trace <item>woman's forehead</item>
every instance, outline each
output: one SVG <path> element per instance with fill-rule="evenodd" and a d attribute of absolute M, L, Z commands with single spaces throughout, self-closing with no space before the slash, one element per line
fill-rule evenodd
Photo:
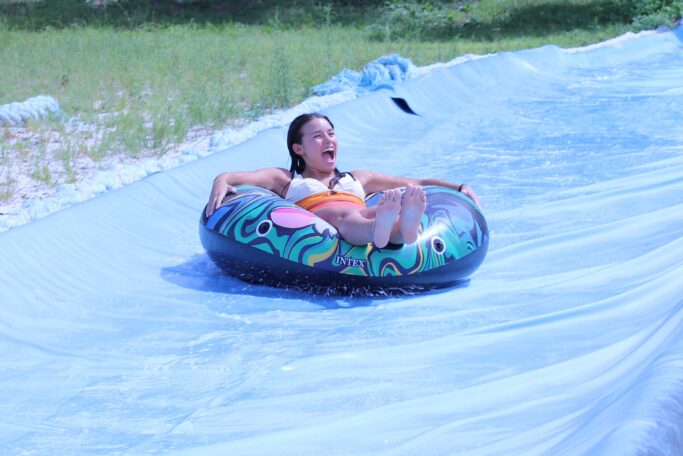
<path fill-rule="evenodd" d="M 313 132 L 319 130 L 327 130 L 332 129 L 331 124 L 324 118 L 313 118 L 304 124 L 303 129 L 306 132 Z"/>

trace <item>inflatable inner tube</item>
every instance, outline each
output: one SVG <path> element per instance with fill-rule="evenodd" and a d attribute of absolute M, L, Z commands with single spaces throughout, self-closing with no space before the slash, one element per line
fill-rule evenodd
<path fill-rule="evenodd" d="M 283 287 L 294 286 L 298 288 L 341 291 L 363 288 L 379 289 L 434 288 L 449 286 L 465 280 L 477 269 L 484 259 L 488 248 L 489 234 L 486 220 L 477 206 L 466 196 L 456 191 L 436 186 L 426 186 L 427 203 L 417 242 L 409 245 L 390 244 L 384 248 L 377 248 L 372 245 L 353 245 L 342 239 L 335 228 L 315 215 L 265 189 L 251 186 L 239 186 L 208 219 L 203 212 L 200 221 L 200 239 L 210 258 L 227 273 L 249 282 Z M 376 205 L 382 193 L 376 193 L 365 199 L 368 206 Z"/>

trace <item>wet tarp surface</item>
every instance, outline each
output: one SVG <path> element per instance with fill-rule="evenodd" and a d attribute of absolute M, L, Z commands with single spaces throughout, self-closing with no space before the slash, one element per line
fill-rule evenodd
<path fill-rule="evenodd" d="M 438 70 L 325 110 L 337 127 L 340 169 L 376 169 L 388 174 L 438 178 L 467 183 L 478 191 L 492 232 L 488 258 L 465 286 L 436 291 L 386 296 L 315 296 L 299 291 L 250 285 L 223 274 L 206 256 L 198 240 L 198 219 L 216 172 L 288 165 L 284 128 L 272 128 L 239 145 L 0 234 L 0 446 L 3 454 L 269 454 L 399 455 L 676 454 L 682 446 L 683 367 L 683 33 L 680 29 L 574 53 L 551 47 L 491 56 Z M 406 113 L 391 98 L 401 98 L 417 115 Z"/>

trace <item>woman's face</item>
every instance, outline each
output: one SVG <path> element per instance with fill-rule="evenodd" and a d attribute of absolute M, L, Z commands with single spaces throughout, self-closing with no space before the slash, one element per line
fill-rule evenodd
<path fill-rule="evenodd" d="M 336 165 L 337 147 L 337 139 L 333 128 L 327 120 L 323 118 L 314 118 L 305 123 L 301 129 L 301 139 L 300 144 L 295 143 L 292 148 L 296 154 L 302 157 L 306 164 L 306 171 L 315 171 L 325 173 L 334 171 Z"/>

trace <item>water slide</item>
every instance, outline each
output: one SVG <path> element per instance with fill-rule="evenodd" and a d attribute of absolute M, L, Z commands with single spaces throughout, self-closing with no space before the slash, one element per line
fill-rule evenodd
<path fill-rule="evenodd" d="M 199 216 L 217 171 L 288 165 L 284 126 L 267 129 L 249 140 L 209 156 L 163 172 L 0 234 L 0 446 L 3 454 L 82 455 L 170 454 L 175 455 L 674 455 L 683 449 L 683 34 L 682 28 L 577 50 L 563 50 L 553 46 L 489 56 L 449 66 L 325 109 L 335 124 L 340 144 L 340 169 L 374 169 L 395 175 L 432 177 L 468 183 L 479 192 L 492 235 L 487 259 L 467 283 L 447 289 L 382 296 L 313 295 L 297 290 L 251 285 L 222 273 L 203 252 L 198 235 Z M 415 114 L 408 113 L 391 99 L 400 97 Z"/>

